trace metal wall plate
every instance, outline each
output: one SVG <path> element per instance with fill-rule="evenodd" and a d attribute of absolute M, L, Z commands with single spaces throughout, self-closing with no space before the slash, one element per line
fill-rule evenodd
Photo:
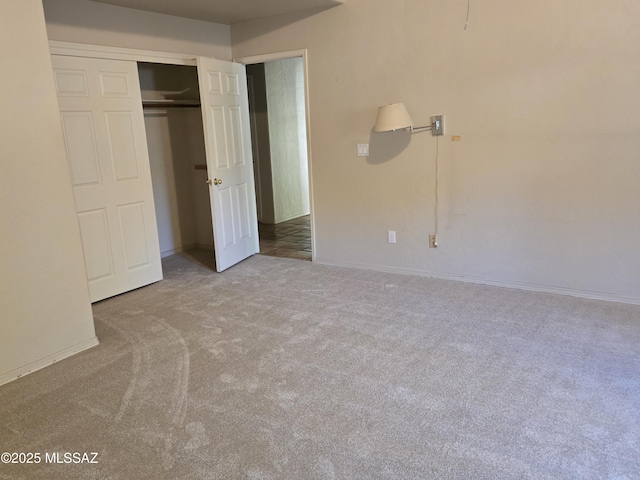
<path fill-rule="evenodd" d="M 436 115 L 438 116 L 433 116 L 431 117 L 432 129 L 432 135 L 435 136 L 439 136 L 444 135 L 444 115 Z"/>

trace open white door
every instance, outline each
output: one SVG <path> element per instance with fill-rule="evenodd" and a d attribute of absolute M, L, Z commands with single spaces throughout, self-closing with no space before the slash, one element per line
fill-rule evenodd
<path fill-rule="evenodd" d="M 216 268 L 218 272 L 222 271 L 259 251 L 255 192 L 249 121 L 248 98 L 245 65 L 200 57 L 198 61 L 198 72 L 203 118 L 209 189 L 213 222 Z"/>
<path fill-rule="evenodd" d="M 52 55 L 52 59 L 63 128 L 84 252 L 91 301 L 95 302 L 161 280 L 162 272 L 138 74 L 136 62 Z"/>

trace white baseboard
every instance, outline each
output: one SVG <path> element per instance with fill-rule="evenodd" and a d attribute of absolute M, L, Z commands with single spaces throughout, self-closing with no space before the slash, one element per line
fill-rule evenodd
<path fill-rule="evenodd" d="M 286 217 L 280 218 L 277 219 L 274 224 L 277 224 L 285 222 L 299 218 L 311 214 L 308 212 L 306 213 L 301 213 Z"/>
<path fill-rule="evenodd" d="M 161 258 L 163 258 L 187 251 L 192 250 L 198 248 L 197 244 L 190 244 L 192 245 L 187 245 L 175 247 L 174 249 L 171 249 L 161 252 Z"/>
<path fill-rule="evenodd" d="M 629 304 L 640 305 L 640 298 L 636 297 L 631 297 L 609 293 L 572 289 L 568 288 L 519 282 L 497 281 L 481 277 L 452 274 L 448 274 L 434 273 L 411 269 L 387 267 L 388 266 L 358 264 L 356 263 L 337 263 L 314 259 L 314 263 L 378 271 L 392 273 L 413 275 L 427 277 L 437 279 L 454 281 L 521 290 L 569 296 L 588 299 Z"/>
<path fill-rule="evenodd" d="M 206 244 L 194 243 L 196 244 L 191 244 L 183 246 L 161 252 L 161 258 L 163 258 L 197 249 L 209 250 L 213 251 L 214 249 L 213 244 Z"/>
<path fill-rule="evenodd" d="M 34 372 L 59 361 L 93 347 L 99 344 L 97 337 L 94 337 L 68 348 L 11 371 L 4 374 L 0 375 L 0 385 L 13 381 L 23 376 Z"/>

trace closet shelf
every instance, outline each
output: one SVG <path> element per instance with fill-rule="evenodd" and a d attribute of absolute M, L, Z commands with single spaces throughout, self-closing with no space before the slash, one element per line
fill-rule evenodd
<path fill-rule="evenodd" d="M 166 108 L 175 108 L 196 107 L 200 107 L 201 103 L 197 100 L 143 100 L 142 103 L 143 107 L 147 107 Z"/>

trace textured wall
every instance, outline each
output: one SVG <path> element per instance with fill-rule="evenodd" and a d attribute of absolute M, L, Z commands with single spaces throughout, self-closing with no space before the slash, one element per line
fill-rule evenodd
<path fill-rule="evenodd" d="M 310 210 L 305 100 L 305 94 L 303 61 L 300 57 L 265 62 L 265 75 L 269 125 L 269 136 L 275 222 L 278 223 L 308 214 Z"/>
<path fill-rule="evenodd" d="M 640 302 L 640 208 L 640 97 L 637 93 L 640 77 L 640 33 L 633 20 L 640 16 L 640 3 L 623 0 L 578 2 L 489 0 L 471 3 L 469 26 L 464 30 L 467 1 L 439 2 L 432 0 L 350 0 L 343 5 L 311 17 L 293 15 L 232 26 L 233 57 L 308 48 L 312 169 L 317 260 L 324 262 L 414 272 L 450 278 Z M 446 114 L 446 135 L 437 140 L 427 132 L 413 135 L 371 133 L 378 105 L 404 101 L 417 125 L 426 123 L 432 114 Z M 438 249 L 428 248 L 428 235 L 434 231 L 435 150 L 439 149 L 440 224 Z M 356 143 L 371 143 L 371 156 L 367 159 L 356 157 Z M 397 230 L 398 244 L 387 244 L 387 230 Z M 451 135 L 460 135 L 461 141 L 452 142 Z"/>

